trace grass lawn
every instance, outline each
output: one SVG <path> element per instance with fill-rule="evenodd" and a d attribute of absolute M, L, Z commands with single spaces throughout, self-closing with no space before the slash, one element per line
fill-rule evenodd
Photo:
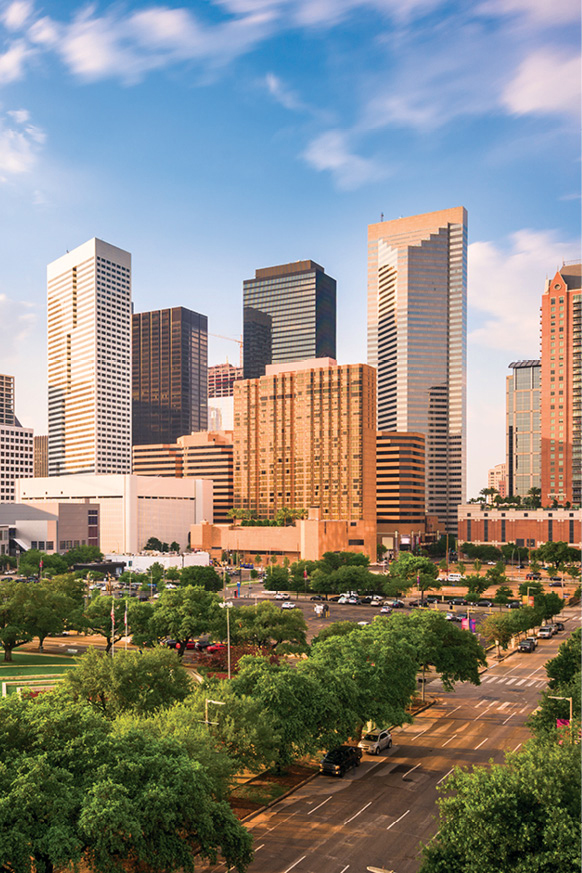
<path fill-rule="evenodd" d="M 288 786 L 284 785 L 269 783 L 266 784 L 248 783 L 235 788 L 232 793 L 232 797 L 244 799 L 262 805 L 266 805 L 284 793 L 288 790 Z"/>
<path fill-rule="evenodd" d="M 0 661 L 0 679 L 6 680 L 15 675 L 28 675 L 57 673 L 61 673 L 68 669 L 76 667 L 76 661 L 73 657 L 67 656 L 54 656 L 14 651 L 12 656 L 13 660 L 9 662 Z"/>

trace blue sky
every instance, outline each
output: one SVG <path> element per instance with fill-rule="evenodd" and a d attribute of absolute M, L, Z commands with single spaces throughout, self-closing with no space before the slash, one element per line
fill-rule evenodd
<path fill-rule="evenodd" d="M 95 235 L 132 252 L 135 310 L 180 304 L 208 314 L 211 333 L 240 336 L 242 283 L 257 267 L 306 258 L 317 260 L 338 282 L 338 357 L 341 362 L 366 360 L 366 235 L 369 222 L 464 204 L 469 213 L 469 492 L 484 487 L 487 468 L 504 460 L 505 377 L 509 361 L 539 356 L 539 303 L 546 275 L 579 255 L 579 92 L 580 70 L 578 0 L 464 0 L 210 0 L 180 4 L 16 2 L 0 4 L 0 371 L 16 375 L 17 411 L 23 423 L 46 433 L 46 263 Z M 210 362 L 238 358 L 237 344 L 210 338 Z"/>

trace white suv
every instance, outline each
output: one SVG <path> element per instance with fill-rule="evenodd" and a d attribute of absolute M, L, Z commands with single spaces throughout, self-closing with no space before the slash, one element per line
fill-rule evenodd
<path fill-rule="evenodd" d="M 375 729 L 365 734 L 358 744 L 358 747 L 367 753 L 377 755 L 384 749 L 392 747 L 392 738 L 388 729 Z"/>

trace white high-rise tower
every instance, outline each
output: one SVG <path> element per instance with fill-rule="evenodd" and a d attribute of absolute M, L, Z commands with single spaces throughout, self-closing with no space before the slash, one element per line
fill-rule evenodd
<path fill-rule="evenodd" d="M 48 340 L 49 476 L 79 473 L 131 473 L 131 433 L 132 411 L 131 382 L 131 256 L 128 252 L 94 238 L 48 265 Z"/>
<path fill-rule="evenodd" d="M 467 213 L 462 207 L 368 225 L 368 363 L 378 368 L 378 430 L 423 433 L 426 439 L 426 513 L 437 515 L 453 534 L 457 525 L 457 505 L 465 501 L 466 430 L 467 238 Z"/>

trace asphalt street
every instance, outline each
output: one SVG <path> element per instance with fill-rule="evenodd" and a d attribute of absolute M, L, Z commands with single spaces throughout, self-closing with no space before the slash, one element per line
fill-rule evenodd
<path fill-rule="evenodd" d="M 503 761 L 505 751 L 518 749 L 530 736 L 524 723 L 538 704 L 539 692 L 546 686 L 545 662 L 556 655 L 560 643 L 580 624 L 579 612 L 568 608 L 561 615 L 566 624 L 566 632 L 540 642 L 534 654 L 517 654 L 482 673 L 481 686 L 462 684 L 452 693 L 447 693 L 435 682 L 430 690 L 437 693 L 437 703 L 415 718 L 414 723 L 393 731 L 394 746 L 377 757 L 364 755 L 360 768 L 349 771 L 342 780 L 320 775 L 296 792 L 246 823 L 255 840 L 255 859 L 250 869 L 251 873 L 362 873 L 371 866 L 397 873 L 416 873 L 421 863 L 420 845 L 429 841 L 437 830 L 436 807 L 437 791 L 455 767 Z M 225 873 L 224 863 L 199 869 L 209 873 Z"/>

